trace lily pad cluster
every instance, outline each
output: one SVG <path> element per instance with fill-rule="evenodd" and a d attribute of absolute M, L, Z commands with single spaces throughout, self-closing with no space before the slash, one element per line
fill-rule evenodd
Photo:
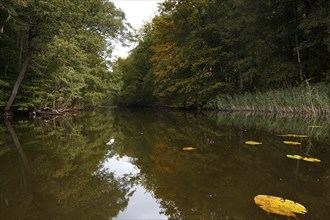
<path fill-rule="evenodd" d="M 307 209 L 303 205 L 291 200 L 275 196 L 267 195 L 258 195 L 253 198 L 256 205 L 257 205 L 266 212 L 285 216 L 292 217 L 298 219 L 295 213 L 303 214 L 307 213 Z M 286 154 L 287 158 L 306 161 L 311 162 L 321 162 L 321 160 L 316 158 L 302 156 L 300 155 L 287 155 Z M 285 134 L 281 135 L 277 135 L 280 137 L 299 138 L 304 138 L 308 137 L 307 135 L 295 134 Z M 301 142 L 295 141 L 283 141 L 284 144 L 292 145 L 296 145 L 298 146 L 302 145 Z M 261 142 L 250 141 L 246 141 L 245 144 L 251 145 L 255 145 L 262 144 Z M 312 126 L 315 127 L 320 127 L 318 126 Z"/>
<path fill-rule="evenodd" d="M 310 162 L 321 162 L 321 160 L 316 158 L 302 157 L 304 156 L 296 155 L 287 155 L 287 157 L 291 159 L 302 160 Z"/>
<path fill-rule="evenodd" d="M 293 159 L 302 160 L 310 162 L 321 162 L 321 160 L 316 158 L 309 157 L 305 157 L 298 155 L 287 155 L 288 158 Z M 284 134 L 282 135 L 277 135 L 280 137 L 285 137 L 300 138 L 304 138 L 308 137 L 307 135 L 293 134 Z M 302 145 L 301 142 L 293 141 L 283 141 L 284 144 L 291 145 L 300 145 L 298 146 Z M 260 145 L 263 143 L 261 142 L 253 141 L 249 140 L 251 141 L 245 141 L 244 143 L 248 145 Z"/>
<path fill-rule="evenodd" d="M 293 159 L 306 161 L 311 162 L 321 162 L 321 160 L 316 158 L 309 157 L 305 157 L 300 155 L 287 155 L 286 154 L 287 158 Z M 286 135 L 278 135 L 278 136 L 282 137 L 286 137 L 301 138 L 305 138 L 309 136 L 305 135 L 289 134 L 284 134 Z M 284 144 L 293 145 L 301 145 L 301 142 L 293 141 L 283 141 Z"/>

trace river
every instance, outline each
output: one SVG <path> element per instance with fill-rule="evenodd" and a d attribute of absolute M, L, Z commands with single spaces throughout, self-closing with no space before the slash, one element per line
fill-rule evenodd
<path fill-rule="evenodd" d="M 305 206 L 308 211 L 305 215 L 297 214 L 298 219 L 323 220 L 329 219 L 330 213 L 330 119 L 325 117 L 318 118 L 286 116 L 201 112 L 189 112 L 162 110 L 132 110 L 115 109 L 107 111 L 83 112 L 71 116 L 43 119 L 15 118 L 9 121 L 0 121 L 0 219 L 189 219 L 224 219 L 229 220 L 288 219 L 288 217 L 274 214 L 268 214 L 254 203 L 254 196 L 259 195 L 272 195 L 295 201 Z M 322 162 L 311 162 L 289 158 L 285 155 L 299 155 L 306 157 L 318 158 Z M 247 145 L 245 141 L 254 141 L 262 143 L 258 145 Z M 300 142 L 296 145 L 282 143 L 283 141 Z M 294 137 L 286 134 L 296 134 L 302 136 Z M 182 150 L 188 147 L 192 150 Z"/>

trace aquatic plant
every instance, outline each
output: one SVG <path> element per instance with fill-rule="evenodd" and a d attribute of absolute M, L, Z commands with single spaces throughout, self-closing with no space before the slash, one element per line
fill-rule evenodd
<path fill-rule="evenodd" d="M 307 82 L 306 82 L 298 87 L 288 89 L 276 90 L 272 90 L 265 92 L 260 92 L 229 95 L 221 95 L 207 105 L 206 108 L 222 111 L 249 111 L 266 112 L 287 113 L 310 114 L 330 114 L 330 88 L 328 84 L 319 84 L 312 86 Z"/>

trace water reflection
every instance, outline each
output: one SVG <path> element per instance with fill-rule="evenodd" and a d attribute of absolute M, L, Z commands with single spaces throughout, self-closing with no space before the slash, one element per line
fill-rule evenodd
<path fill-rule="evenodd" d="M 254 204 L 253 199 L 256 194 L 267 194 L 284 197 L 301 203 L 308 208 L 308 213 L 301 219 L 326 220 L 330 214 L 330 170 L 329 119 L 277 118 L 273 116 L 249 116 L 221 114 L 208 114 L 181 112 L 131 111 L 118 110 L 109 112 L 83 113 L 74 117 L 49 121 L 35 120 L 13 121 L 12 123 L 33 173 L 33 184 L 29 183 L 24 162 L 16 148 L 5 124 L 0 124 L 0 219 L 34 218 L 39 219 L 86 219 L 133 218 L 209 219 L 287 219 L 287 217 L 268 215 Z M 283 138 L 276 135 L 290 132 L 309 135 L 306 139 L 298 139 L 303 146 L 289 146 L 282 143 Z M 296 154 L 320 158 L 323 163 L 317 164 L 287 159 L 286 154 Z M 257 140 L 264 143 L 258 146 L 250 146 L 243 143 L 248 140 Z M 196 151 L 182 151 L 182 147 L 196 147 Z M 308 127 L 316 124 L 323 127 Z"/>
<path fill-rule="evenodd" d="M 124 210 L 114 219 L 166 219 L 168 218 L 160 213 L 160 207 L 158 201 L 156 201 L 151 192 L 147 191 L 139 182 L 138 176 L 140 172 L 138 168 L 131 163 L 132 158 L 126 157 L 121 158 L 117 155 L 108 159 L 104 162 L 102 166 L 102 170 L 106 170 L 108 172 L 112 172 L 118 177 L 130 176 L 130 178 L 136 180 L 134 186 L 131 190 L 131 196 L 129 200 L 129 203 L 125 210 Z"/>
<path fill-rule="evenodd" d="M 264 219 L 267 215 L 256 207 L 253 201 L 253 197 L 258 194 L 278 195 L 298 201 L 306 205 L 310 209 L 305 219 L 326 219 L 329 215 L 329 155 L 329 146 L 325 135 L 303 141 L 302 147 L 285 146 L 278 134 L 279 130 L 265 129 L 259 130 L 253 126 L 247 126 L 243 124 L 229 125 L 231 116 L 223 116 L 222 120 L 214 120 L 213 116 L 207 116 L 200 114 L 176 112 L 165 113 L 139 112 L 129 113 L 117 112 L 116 123 L 121 130 L 122 140 L 112 148 L 120 155 L 134 158 L 133 164 L 139 168 L 141 181 L 148 190 L 153 192 L 156 198 L 161 201 L 162 212 L 171 219 Z M 287 159 L 286 154 L 309 154 L 320 158 L 325 162 L 320 165 L 304 163 Z M 261 140 L 264 144 L 258 147 L 243 145 L 246 140 Z M 182 151 L 182 147 L 188 146 L 196 147 L 198 151 L 190 152 Z M 281 219 L 281 216 L 270 216 L 269 219 Z M 301 131 L 293 129 L 285 130 L 293 133 Z M 269 119 L 263 119 L 265 123 L 270 123 Z M 313 143 L 313 147 L 308 143 Z"/>
<path fill-rule="evenodd" d="M 126 207 L 128 202 L 129 179 L 117 178 L 111 173 L 100 171 L 99 161 L 103 160 L 106 152 L 103 146 L 102 135 L 99 129 L 106 130 L 102 125 L 102 121 L 95 127 L 85 124 L 86 117 L 75 124 L 76 117 L 64 120 L 58 120 L 51 123 L 40 121 L 18 121 L 12 122 L 27 159 L 18 156 L 23 152 L 18 152 L 3 126 L 1 130 L 1 140 L 4 140 L 4 147 L 11 149 L 0 157 L 0 182 L 1 186 L 0 197 L 0 219 L 108 219 L 115 216 Z M 24 161 L 28 159 L 33 177 L 27 171 Z"/>

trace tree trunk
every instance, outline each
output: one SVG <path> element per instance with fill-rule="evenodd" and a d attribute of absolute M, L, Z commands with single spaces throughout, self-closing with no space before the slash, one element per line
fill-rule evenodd
<path fill-rule="evenodd" d="M 238 65 L 239 79 L 239 87 L 240 91 L 243 91 L 244 87 L 243 78 L 242 71 L 240 65 Z"/>
<path fill-rule="evenodd" d="M 4 110 L 6 111 L 4 112 L 9 112 L 13 103 L 15 99 L 19 88 L 24 77 L 29 63 L 32 57 L 33 52 L 32 43 L 30 40 L 27 53 L 21 66 L 20 67 L 20 71 L 14 86 L 12 90 L 11 95 L 8 101 Z"/>
<path fill-rule="evenodd" d="M 17 135 L 14 129 L 9 120 L 6 120 L 4 121 L 7 128 L 10 133 L 10 134 L 18 152 L 23 162 L 24 166 L 27 170 L 30 176 L 31 176 L 32 173 L 30 165 L 25 153 L 21 145 Z"/>
<path fill-rule="evenodd" d="M 298 39 L 297 34 L 295 34 L 295 38 L 296 50 L 297 60 L 299 68 L 299 73 L 300 81 L 302 82 L 304 80 L 302 68 L 301 62 L 300 51 Z"/>
<path fill-rule="evenodd" d="M 295 29 L 296 27 L 295 34 L 295 47 L 297 59 L 299 70 L 299 77 L 301 82 L 303 82 L 304 79 L 302 66 L 301 61 L 300 47 L 299 43 L 297 30 L 298 28 L 298 18 L 299 20 L 298 11 L 298 5 L 297 0 L 294 0 L 293 5 L 294 18 L 295 24 Z"/>

